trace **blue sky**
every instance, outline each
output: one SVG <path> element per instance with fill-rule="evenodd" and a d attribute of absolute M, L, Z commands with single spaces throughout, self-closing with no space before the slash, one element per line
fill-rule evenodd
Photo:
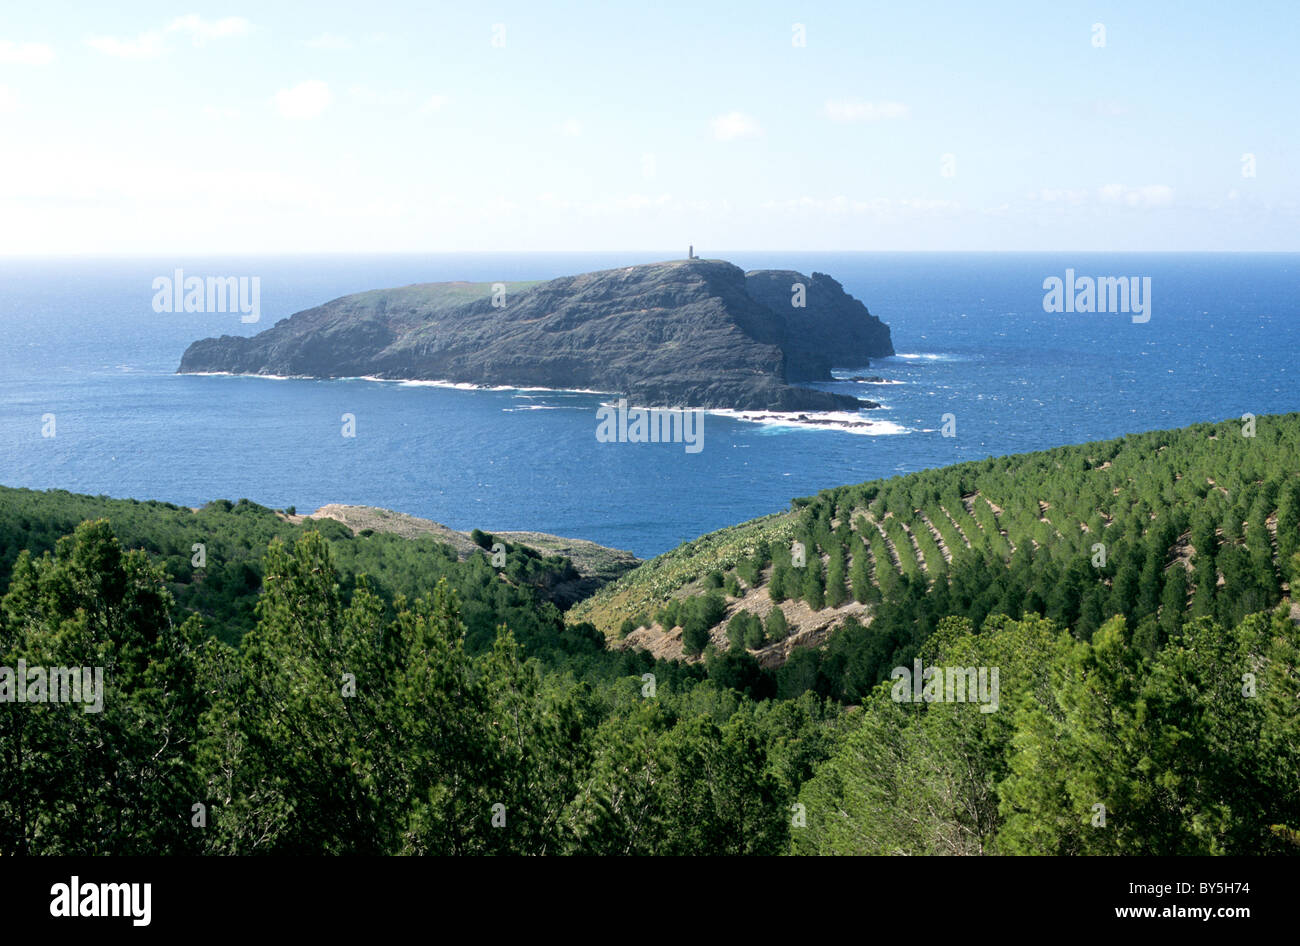
<path fill-rule="evenodd" d="M 1007 3 L 390 3 L 375 1 L 194 6 L 147 2 L 7 4 L 0 21 L 0 254 L 93 254 L 648 249 L 859 250 L 1300 250 L 1300 150 L 1294 42 L 1300 31 L 1300 6 L 1293 2 Z"/>

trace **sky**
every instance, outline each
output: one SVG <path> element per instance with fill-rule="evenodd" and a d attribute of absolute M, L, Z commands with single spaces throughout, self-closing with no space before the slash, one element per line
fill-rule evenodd
<path fill-rule="evenodd" d="M 654 248 L 760 250 L 933 250 L 1300 251 L 1300 85 L 1294 65 L 1300 3 L 1282 2 L 843 2 L 461 2 L 70 3 L 46 0 L 0 9 L 0 255 L 21 255 L 603 250 Z"/>

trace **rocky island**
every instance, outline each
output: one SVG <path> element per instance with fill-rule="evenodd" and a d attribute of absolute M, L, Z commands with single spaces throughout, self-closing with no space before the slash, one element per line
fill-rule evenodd
<path fill-rule="evenodd" d="M 871 358 L 894 354 L 889 328 L 829 275 L 781 270 L 744 271 L 730 262 L 695 258 L 619 268 L 531 283 L 432 283 L 349 295 L 295 314 L 253 337 L 224 336 L 193 342 L 183 355 L 178 372 L 254 374 L 325 378 L 362 377 L 597 391 L 621 394 L 640 405 L 764 411 L 843 411 L 877 406 L 873 402 L 800 385 L 832 381 L 832 368 L 865 368 Z"/>

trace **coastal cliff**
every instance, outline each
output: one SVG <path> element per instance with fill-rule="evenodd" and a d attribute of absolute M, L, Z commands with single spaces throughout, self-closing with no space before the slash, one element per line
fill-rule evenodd
<path fill-rule="evenodd" d="M 436 283 L 356 293 L 298 313 L 251 337 L 224 336 L 193 342 L 183 355 L 178 371 L 321 377 L 358 377 L 591 390 L 621 394 L 640 405 L 779 411 L 855 410 L 876 404 L 798 385 L 831 380 L 831 368 L 866 368 L 870 358 L 894 353 L 888 328 L 828 275 L 766 270 L 747 273 L 726 261 L 695 259 L 626 267 L 532 283 Z M 804 285 L 803 306 L 795 305 L 794 284 Z"/>

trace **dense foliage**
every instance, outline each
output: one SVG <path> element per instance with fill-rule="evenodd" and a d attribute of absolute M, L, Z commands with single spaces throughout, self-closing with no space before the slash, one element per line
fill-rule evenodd
<path fill-rule="evenodd" d="M 512 545 L 501 568 L 477 553 L 464 562 L 434 540 L 353 534 L 330 521 L 299 525 L 251 503 L 214 503 L 196 513 L 176 506 L 13 490 L 0 491 L 0 665 L 104 667 L 103 712 L 76 704 L 0 702 L 0 853 L 1147 853 L 1300 853 L 1300 639 L 1289 596 L 1300 567 L 1300 417 L 1260 418 L 1248 437 L 1239 424 L 1208 425 L 977 463 L 828 491 L 795 504 L 794 512 L 704 539 L 629 576 L 568 622 L 544 597 L 547 583 L 571 566 Z M 583 614 L 607 617 L 622 636 L 651 623 L 679 632 L 691 665 L 612 648 Z M 803 612 L 847 614 L 822 647 L 795 647 L 775 672 L 755 657 L 799 641 L 786 613 L 796 602 Z M 949 670 L 948 695 L 903 686 L 896 678 L 922 666 Z M 979 694 L 952 698 L 952 669 L 982 676 Z"/>

